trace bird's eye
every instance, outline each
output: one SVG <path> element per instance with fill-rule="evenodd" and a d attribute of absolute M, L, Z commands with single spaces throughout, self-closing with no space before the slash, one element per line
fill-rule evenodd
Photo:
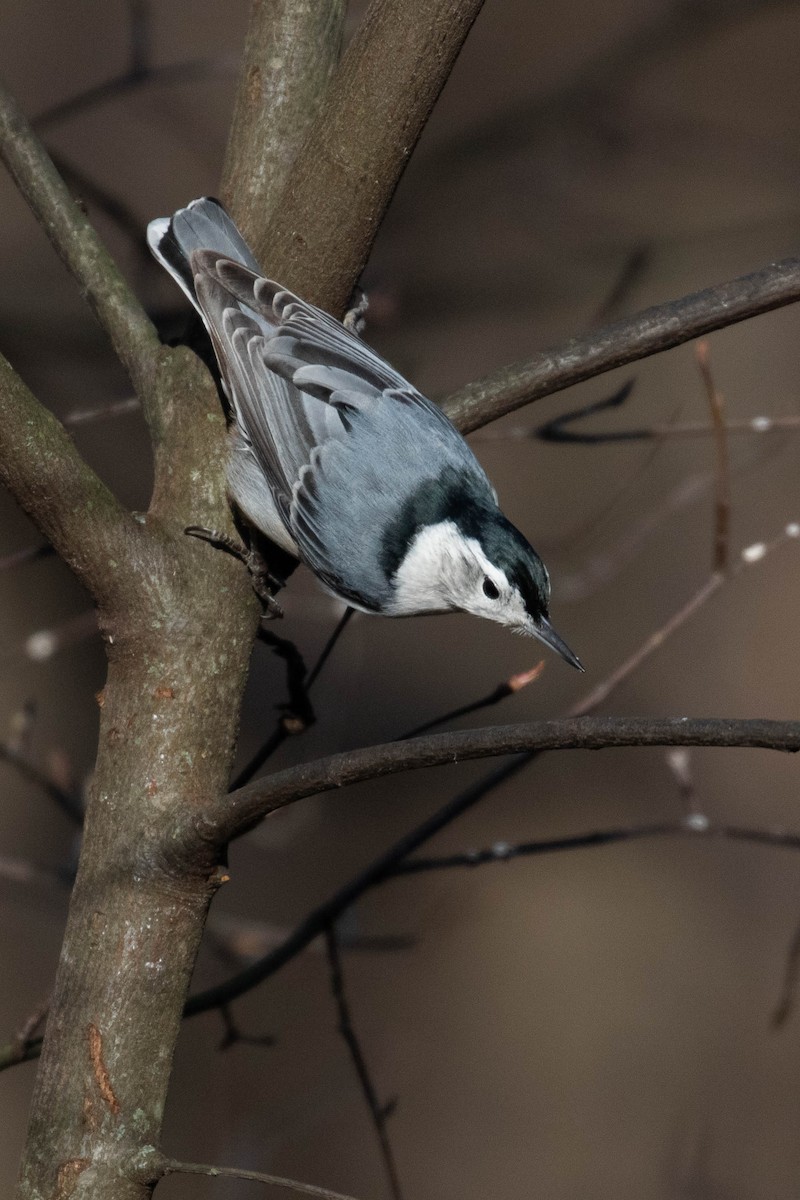
<path fill-rule="evenodd" d="M 499 590 L 491 579 L 485 575 L 483 583 L 483 591 L 486 597 L 490 599 L 495 600 L 499 598 Z"/>

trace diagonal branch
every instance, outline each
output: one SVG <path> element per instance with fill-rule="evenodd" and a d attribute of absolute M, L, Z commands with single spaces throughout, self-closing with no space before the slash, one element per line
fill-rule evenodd
<path fill-rule="evenodd" d="M 273 276 L 308 299 L 341 316 L 367 258 L 387 206 L 468 33 L 484 0 L 372 0 L 345 54 L 324 101 L 320 115 L 291 170 L 283 196 L 267 229 L 253 241 L 256 255 Z"/>
<path fill-rule="evenodd" d="M 443 403 L 444 411 L 465 434 L 529 403 L 626 364 L 664 351 L 711 332 L 800 300 L 800 258 L 789 258 L 750 274 L 661 305 L 650 307 L 631 317 L 571 339 L 560 347 L 539 353 L 527 361 L 508 366 L 451 394 Z"/>
<path fill-rule="evenodd" d="M 269 813 L 302 798 L 394 773 L 480 758 L 551 750 L 680 745 L 714 747 L 747 747 L 789 751 L 800 751 L 800 722 L 717 718 L 668 718 L 570 717 L 561 719 L 452 732 L 352 750 L 280 771 L 211 802 L 188 836 L 199 835 L 204 841 L 225 842 L 254 826 Z"/>
<path fill-rule="evenodd" d="M 144 532 L 83 460 L 61 424 L 39 403 L 7 361 L 0 355 L 0 479 L 103 608 L 126 598 L 132 586 L 131 581 L 116 565 L 141 544 Z"/>
<path fill-rule="evenodd" d="M 241 67 L 236 100 L 223 171 L 221 194 L 234 213 L 246 240 L 256 242 L 273 212 L 293 161 L 317 113 L 340 55 L 346 0 L 273 0 L 268 4 L 253 0 Z"/>
<path fill-rule="evenodd" d="M 332 994 L 336 1005 L 339 1022 L 339 1031 L 348 1049 L 376 1134 L 390 1192 L 394 1200 L 402 1200 L 403 1194 L 392 1147 L 387 1128 L 387 1106 L 380 1102 L 360 1041 L 354 1027 L 345 986 L 338 936 L 333 922 L 325 929 L 325 939 L 329 968 Z"/>
<path fill-rule="evenodd" d="M 106 331 L 138 394 L 147 406 L 153 384 L 155 367 L 161 350 L 157 332 L 83 212 L 74 200 L 11 93 L 0 82 L 0 155 L 22 194 L 62 260 L 79 285 L 101 325 Z"/>

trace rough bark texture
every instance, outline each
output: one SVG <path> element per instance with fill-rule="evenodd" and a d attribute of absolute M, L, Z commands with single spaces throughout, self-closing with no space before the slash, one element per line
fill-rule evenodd
<path fill-rule="evenodd" d="M 78 876 L 73 894 L 45 1044 L 36 1083 L 20 1194 L 27 1198 L 86 1196 L 120 1199 L 147 1195 L 152 1174 L 147 1148 L 158 1144 L 174 1045 L 208 902 L 221 879 L 212 849 L 187 861 L 164 845 L 164 829 L 176 811 L 192 809 L 225 791 L 254 624 L 253 606 L 243 602 L 236 563 L 209 554 L 206 569 L 187 579 L 168 607 L 109 635 L 109 675 L 103 698 L 99 754 Z"/>
<path fill-rule="evenodd" d="M 467 35 L 482 6 L 483 0 L 374 0 L 350 44 L 328 92 L 319 117 L 289 175 L 282 198 L 267 229 L 253 241 L 257 257 L 273 277 L 311 301 L 340 316 L 345 309 L 396 186 Z"/>
<path fill-rule="evenodd" d="M 107 598 L 100 588 L 100 619 L 109 658 L 108 680 L 103 693 L 98 759 L 79 866 L 35 1090 L 19 1193 L 27 1200 L 79 1196 L 126 1198 L 148 1194 L 154 1170 L 148 1147 L 157 1145 L 175 1041 L 207 905 L 218 882 L 215 847 L 195 848 L 190 860 L 172 849 L 167 835 L 176 813 L 199 808 L 226 791 L 236 732 L 239 708 L 259 608 L 241 563 L 182 533 L 188 518 L 223 529 L 229 521 L 224 484 L 224 425 L 215 388 L 201 366 L 186 351 L 165 354 L 156 393 L 161 403 L 163 436 L 157 447 L 156 487 L 151 513 L 137 521 L 124 514 L 137 536 L 135 546 L 121 543 L 118 560 L 105 542 L 105 573 L 117 585 Z M 39 520 L 50 511 L 35 492 L 31 506 Z M 44 415 L 38 423 L 47 430 L 52 419 Z"/>
<path fill-rule="evenodd" d="M 275 207 L 289 169 L 323 99 L 340 55 L 346 0 L 253 0 L 235 107 L 222 178 L 221 191 L 247 241 L 255 245 Z"/>

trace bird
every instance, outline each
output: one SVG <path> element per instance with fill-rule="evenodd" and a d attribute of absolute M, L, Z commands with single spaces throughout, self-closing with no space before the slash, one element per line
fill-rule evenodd
<path fill-rule="evenodd" d="M 205 196 L 148 225 L 147 240 L 153 255 L 178 283 L 201 318 L 213 346 L 230 412 L 229 496 L 246 521 L 294 559 L 307 565 L 326 590 L 362 612 L 396 617 L 461 610 L 538 639 L 579 671 L 583 664 L 549 623 L 550 579 L 540 556 L 499 508 L 497 494 L 470 447 L 448 417 L 371 348 L 349 327 L 266 277 L 223 204 Z"/>

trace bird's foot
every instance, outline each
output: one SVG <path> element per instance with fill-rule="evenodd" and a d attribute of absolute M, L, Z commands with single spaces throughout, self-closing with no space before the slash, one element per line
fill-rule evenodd
<path fill-rule="evenodd" d="M 369 302 L 367 294 L 362 288 L 356 287 L 350 300 L 355 301 L 347 311 L 343 319 L 343 324 L 346 329 L 357 337 L 362 336 L 365 326 L 365 316 L 369 306 Z"/>
<path fill-rule="evenodd" d="M 244 564 L 250 573 L 252 585 L 264 608 L 263 619 L 270 620 L 283 617 L 283 610 L 275 598 L 274 592 L 279 590 L 284 583 L 271 573 L 265 558 L 259 551 L 223 532 L 196 526 L 189 526 L 183 531 L 188 535 L 205 541 L 213 546 L 230 554 Z"/>

